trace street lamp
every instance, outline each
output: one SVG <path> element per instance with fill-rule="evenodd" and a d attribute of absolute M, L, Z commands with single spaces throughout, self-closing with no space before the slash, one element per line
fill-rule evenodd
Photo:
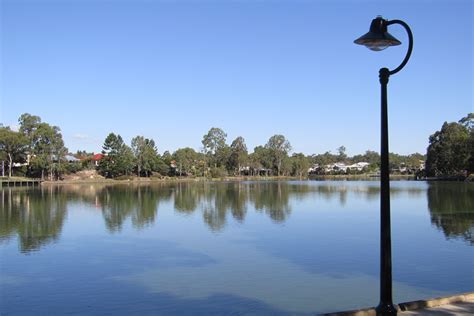
<path fill-rule="evenodd" d="M 404 22 L 400 20 L 394 20 L 388 21 L 379 16 L 372 21 L 369 32 L 355 40 L 354 43 L 365 46 L 374 51 L 380 51 L 390 46 L 400 45 L 402 43 L 386 31 L 389 25 L 398 24 L 403 26 L 408 34 L 409 41 L 408 46 L 408 50 L 404 59 L 400 65 L 392 71 L 387 68 L 380 68 L 379 75 L 381 87 L 381 171 L 380 182 L 381 188 L 380 211 L 381 215 L 380 254 L 380 302 L 376 309 L 378 315 L 396 315 L 397 311 L 393 304 L 392 297 L 392 276 L 391 243 L 390 204 L 389 161 L 388 128 L 387 103 L 387 86 L 390 76 L 398 72 L 405 66 L 409 59 L 413 48 L 413 35 L 408 25 Z"/>

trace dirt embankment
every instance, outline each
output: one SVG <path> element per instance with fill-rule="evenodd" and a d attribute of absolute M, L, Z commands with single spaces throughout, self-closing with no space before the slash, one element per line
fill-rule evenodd
<path fill-rule="evenodd" d="M 106 179 L 102 176 L 98 174 L 96 170 L 84 170 L 76 173 L 65 175 L 64 174 L 63 180 L 66 181 L 84 181 L 98 180 L 102 180 Z"/>

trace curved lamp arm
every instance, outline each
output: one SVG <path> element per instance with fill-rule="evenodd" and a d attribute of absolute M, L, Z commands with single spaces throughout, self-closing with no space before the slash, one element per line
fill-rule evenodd
<path fill-rule="evenodd" d="M 407 63 L 411 55 L 413 47 L 413 35 L 409 26 L 404 22 L 400 20 L 390 20 L 392 21 L 387 21 L 387 27 L 388 25 L 397 24 L 402 25 L 405 29 L 408 35 L 409 40 L 407 53 L 403 61 L 402 62 L 398 67 L 393 70 L 389 71 L 389 74 L 392 75 L 400 71 Z"/>

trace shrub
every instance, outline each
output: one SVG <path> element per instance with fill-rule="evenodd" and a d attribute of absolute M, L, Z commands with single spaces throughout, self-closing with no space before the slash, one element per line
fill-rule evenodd
<path fill-rule="evenodd" d="M 222 167 L 213 167 L 215 168 L 211 168 L 210 173 L 211 177 L 214 178 L 221 178 L 227 176 L 227 171 Z"/>

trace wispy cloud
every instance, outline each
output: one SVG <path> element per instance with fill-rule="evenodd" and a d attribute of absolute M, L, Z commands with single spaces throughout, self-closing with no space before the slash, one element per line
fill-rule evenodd
<path fill-rule="evenodd" d="M 72 135 L 72 141 L 78 144 L 96 144 L 100 142 L 100 140 L 95 137 L 80 133 L 76 133 Z"/>
<path fill-rule="evenodd" d="M 91 138 L 87 135 L 79 133 L 77 133 L 72 136 L 72 137 L 77 140 L 90 140 Z"/>

